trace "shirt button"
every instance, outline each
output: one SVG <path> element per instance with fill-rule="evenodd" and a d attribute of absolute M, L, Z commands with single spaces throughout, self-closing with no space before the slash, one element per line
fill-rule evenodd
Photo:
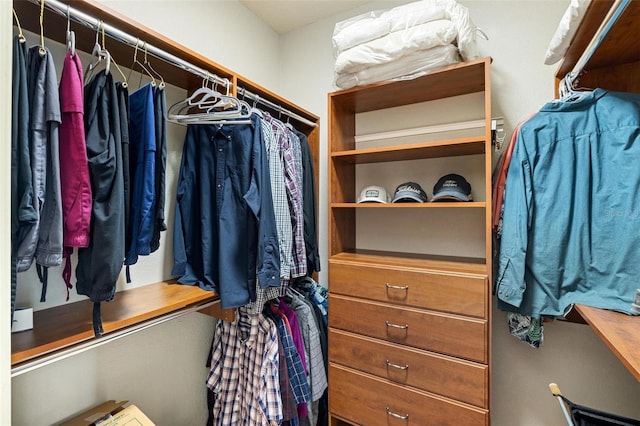
<path fill-rule="evenodd" d="M 275 280 L 275 276 L 271 276 L 271 279 L 274 280 Z"/>
<path fill-rule="evenodd" d="M 217 184 L 217 188 L 221 188 L 221 184 Z"/>
<path fill-rule="evenodd" d="M 219 152 L 222 152 L 223 150 L 223 148 L 219 148 Z"/>

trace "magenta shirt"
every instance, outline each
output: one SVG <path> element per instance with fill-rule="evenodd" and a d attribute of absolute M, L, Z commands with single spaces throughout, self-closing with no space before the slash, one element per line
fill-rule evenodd
<path fill-rule="evenodd" d="M 72 56 L 69 51 L 65 58 L 59 87 L 62 118 L 62 122 L 59 128 L 60 176 L 63 213 L 63 243 L 65 247 L 87 247 L 89 243 L 89 230 L 92 207 L 92 196 L 87 157 L 84 126 L 83 74 L 81 61 L 78 54 Z"/>

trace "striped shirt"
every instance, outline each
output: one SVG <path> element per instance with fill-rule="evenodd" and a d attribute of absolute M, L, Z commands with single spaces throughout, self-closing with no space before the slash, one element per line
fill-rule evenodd
<path fill-rule="evenodd" d="M 206 384 L 214 395 L 211 417 L 215 426 L 265 426 L 282 421 L 282 404 L 280 395 L 277 328 L 274 323 L 261 314 L 249 315 L 244 309 L 240 308 L 235 322 L 218 321 L 212 350 L 211 369 Z"/>

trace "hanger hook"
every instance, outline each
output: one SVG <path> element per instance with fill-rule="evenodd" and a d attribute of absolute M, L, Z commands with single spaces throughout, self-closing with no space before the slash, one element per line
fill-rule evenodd
<path fill-rule="evenodd" d="M 256 108 L 257 106 L 258 101 L 259 103 L 260 96 L 257 94 L 256 94 L 254 99 L 253 108 Z"/>
<path fill-rule="evenodd" d="M 20 24 L 19 19 L 16 12 L 15 13 L 15 9 L 13 9 L 13 13 L 14 17 L 15 18 L 19 33 L 18 36 L 19 41 L 22 43 L 26 42 L 26 39 L 22 31 L 21 25 Z"/>
<path fill-rule="evenodd" d="M 40 25 L 40 37 L 41 45 L 39 49 L 39 53 L 42 57 L 46 54 L 44 38 L 44 34 L 43 21 L 44 16 L 45 0 L 41 0 L 40 17 L 39 21 Z"/>
<path fill-rule="evenodd" d="M 67 33 L 71 32 L 70 31 L 70 6 L 71 5 L 67 4 Z"/>

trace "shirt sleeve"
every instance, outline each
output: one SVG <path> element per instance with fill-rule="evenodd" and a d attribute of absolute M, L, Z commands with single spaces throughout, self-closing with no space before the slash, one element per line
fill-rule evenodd
<path fill-rule="evenodd" d="M 282 403 L 280 393 L 278 367 L 279 369 L 277 334 L 274 328 L 268 343 L 266 361 L 266 370 L 263 378 L 266 392 L 265 396 L 266 416 L 269 421 L 276 421 L 279 425 L 282 421 Z"/>
<path fill-rule="evenodd" d="M 261 127 L 258 122 L 254 134 L 252 158 L 253 162 L 251 181 L 249 191 L 244 195 L 245 200 L 255 217 L 258 225 L 258 237 L 256 267 L 256 277 L 261 288 L 280 285 L 280 260 L 276 222 L 271 191 L 269 168 L 265 145 L 262 136 Z"/>
<path fill-rule="evenodd" d="M 525 267 L 528 244 L 528 233 L 531 223 L 533 212 L 532 172 L 529 158 L 524 141 L 522 130 L 516 142 L 512 160 L 508 170 L 504 200 L 503 228 L 501 245 L 499 257 L 499 268 L 496 283 L 496 291 L 498 299 L 517 308 L 521 306 L 526 288 L 525 277 Z"/>

